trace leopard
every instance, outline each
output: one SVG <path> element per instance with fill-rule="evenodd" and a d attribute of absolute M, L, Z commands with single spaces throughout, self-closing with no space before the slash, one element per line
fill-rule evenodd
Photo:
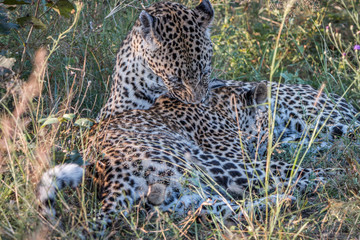
<path fill-rule="evenodd" d="M 196 8 L 189 9 L 177 3 L 162 2 L 153 5 L 142 11 L 133 28 L 123 42 L 116 60 L 110 97 L 98 117 L 98 121 L 91 130 L 83 156 L 95 170 L 89 173 L 101 189 L 101 209 L 98 215 L 95 228 L 104 231 L 122 209 L 128 213 L 137 202 L 142 201 L 151 206 L 157 206 L 164 211 L 170 210 L 179 214 L 185 214 L 189 208 L 198 208 L 208 201 L 211 206 L 203 211 L 228 218 L 240 218 L 245 210 L 235 202 L 230 201 L 233 197 L 240 198 L 256 189 L 263 189 L 265 179 L 270 178 L 271 189 L 293 186 L 303 191 L 310 183 L 314 175 L 319 182 L 324 181 L 325 170 L 296 167 L 283 162 L 270 162 L 265 160 L 245 161 L 240 145 L 237 152 L 222 151 L 221 146 L 214 153 L 209 143 L 216 139 L 216 134 L 206 137 L 206 133 L 215 133 L 217 129 L 220 141 L 225 134 L 217 124 L 222 121 L 232 128 L 230 138 L 235 139 L 238 134 L 235 122 L 226 114 L 233 114 L 230 110 L 218 109 L 218 116 L 210 106 L 213 100 L 211 92 L 222 87 L 225 83 L 210 78 L 212 50 L 209 29 L 214 13 L 212 6 L 208 0 L 203 0 Z M 57 166 L 47 171 L 40 180 L 37 192 L 43 213 L 53 217 L 56 213 L 53 206 L 57 192 L 66 186 L 75 187 L 81 183 L 85 172 L 83 167 L 71 163 Z M 243 93 L 237 95 L 236 105 L 244 113 L 244 117 L 256 115 L 266 97 L 265 84 L 261 84 Z M 180 111 L 188 122 L 188 115 L 193 120 L 205 119 L 212 128 L 207 130 L 199 125 L 194 134 L 182 131 L 185 126 L 179 116 L 179 121 L 171 121 L 166 114 L 170 108 L 168 103 L 174 103 L 179 111 L 173 111 L 177 117 Z M 292 197 L 281 193 L 270 196 L 270 203 Z M 260 207 L 269 199 L 260 198 L 254 202 L 248 202 L 246 206 L 256 205 Z M 255 120 L 250 118 L 251 123 L 245 120 L 243 126 L 251 125 Z M 88 173 L 91 167 L 85 167 Z"/>
<path fill-rule="evenodd" d="M 222 80 L 225 86 L 214 90 L 212 94 L 216 96 L 211 103 L 218 109 L 228 109 L 232 114 L 233 121 L 238 121 L 239 117 L 249 116 L 247 120 L 248 124 L 240 124 L 240 131 L 244 132 L 248 131 L 247 137 L 248 143 L 248 150 L 254 154 L 255 152 L 261 156 L 267 151 L 268 145 L 268 137 L 270 129 L 269 124 L 272 120 L 269 119 L 269 111 L 274 121 L 274 126 L 272 126 L 273 136 L 272 144 L 275 146 L 280 145 L 288 145 L 288 143 L 297 143 L 303 146 L 308 146 L 310 142 L 316 140 L 323 147 L 341 137 L 348 136 L 351 140 L 355 140 L 355 134 L 359 131 L 360 125 L 360 112 L 351 104 L 346 101 L 345 98 L 333 93 L 327 94 L 322 90 L 316 90 L 312 86 L 304 84 L 288 84 L 265 81 L 260 81 L 267 86 L 269 93 L 268 98 L 260 111 L 253 115 L 249 115 L 242 112 L 243 105 L 239 104 L 231 109 L 228 107 L 237 103 L 231 103 L 229 96 L 236 96 L 250 90 L 260 82 L 243 82 L 231 80 Z M 218 78 L 212 81 L 220 81 Z"/>

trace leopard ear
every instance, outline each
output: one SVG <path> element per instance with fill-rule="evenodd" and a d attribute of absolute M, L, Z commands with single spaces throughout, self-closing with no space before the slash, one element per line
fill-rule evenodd
<path fill-rule="evenodd" d="M 267 98 L 267 88 L 266 84 L 262 83 L 260 83 L 256 86 L 254 94 L 254 100 L 256 103 L 257 104 L 261 104 L 265 102 L 266 102 Z"/>
<path fill-rule="evenodd" d="M 220 79 L 214 78 L 215 79 L 211 79 L 209 84 L 208 88 L 212 90 L 213 89 L 220 88 L 226 86 L 226 81 Z"/>
<path fill-rule="evenodd" d="M 141 26 L 141 32 L 142 36 L 147 43 L 151 45 L 156 45 L 158 42 L 159 44 L 160 39 L 159 35 L 156 33 L 155 28 L 157 21 L 156 17 L 154 17 L 148 13 L 144 10 L 140 13 L 140 14 L 139 18 Z"/>
<path fill-rule="evenodd" d="M 256 87 L 250 90 L 245 93 L 245 97 L 247 106 L 254 106 L 258 104 L 262 104 L 262 103 L 266 102 L 267 98 L 267 88 L 266 84 L 262 83 L 258 83 Z"/>
<path fill-rule="evenodd" d="M 211 4 L 209 0 L 201 0 L 199 5 L 193 10 L 198 16 L 197 21 L 199 25 L 205 29 L 207 29 L 210 25 L 213 19 L 214 15 L 214 11 Z"/>

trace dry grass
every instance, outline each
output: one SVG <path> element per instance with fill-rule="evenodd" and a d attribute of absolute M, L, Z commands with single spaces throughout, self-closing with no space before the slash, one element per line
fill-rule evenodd
<path fill-rule="evenodd" d="M 36 51 L 33 64 L 33 69 L 27 81 L 22 86 L 16 97 L 14 95 L 14 103 L 15 107 L 12 113 L 4 116 L 0 120 L 1 130 L 0 147 L 1 155 L 0 164 L 5 168 L 9 159 L 5 158 L 11 157 L 11 153 L 18 151 L 26 152 L 30 152 L 27 146 L 25 137 L 26 135 L 26 128 L 31 122 L 30 116 L 23 116 L 32 110 L 33 106 L 32 102 L 34 98 L 41 97 L 42 87 L 47 64 L 47 53 L 46 49 L 42 48 Z M 37 161 L 34 168 L 29 169 L 28 175 L 31 176 L 31 180 L 35 183 L 38 182 L 40 174 L 44 168 L 49 166 L 50 155 L 52 146 L 55 142 L 51 141 L 48 134 L 45 139 L 40 139 L 45 137 L 45 133 L 39 130 L 39 141 L 44 142 L 34 150 L 35 158 Z"/>

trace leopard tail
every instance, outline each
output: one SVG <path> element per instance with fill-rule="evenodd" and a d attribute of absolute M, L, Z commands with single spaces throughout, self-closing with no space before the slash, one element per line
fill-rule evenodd
<path fill-rule="evenodd" d="M 50 220 L 55 218 L 56 212 L 53 206 L 57 192 L 64 188 L 68 186 L 74 188 L 76 188 L 82 181 L 84 173 L 84 169 L 80 166 L 76 164 L 62 164 L 55 167 L 45 172 L 42 177 L 37 187 L 37 199 L 39 200 L 41 212 L 45 217 L 50 218 Z"/>

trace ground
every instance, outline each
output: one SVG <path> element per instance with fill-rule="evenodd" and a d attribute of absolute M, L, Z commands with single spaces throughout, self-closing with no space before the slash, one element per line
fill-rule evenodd
<path fill-rule="evenodd" d="M 104 103 L 108 93 L 111 74 L 119 45 L 132 26 L 141 9 L 140 1 L 84 1 L 77 21 L 75 11 L 70 11 L 68 19 L 62 12 L 51 9 L 41 1 L 28 5 L 19 5 L 9 12 L 9 20 L 15 24 L 17 18 L 36 14 L 47 28 L 31 30 L 30 24 L 0 37 L 1 55 L 17 60 L 12 68 L 19 76 L 19 80 L 10 82 L 2 80 L 0 87 L 1 115 L 14 111 L 16 93 L 21 92 L 17 86 L 29 77 L 32 68 L 31 63 L 35 50 L 41 46 L 53 49 L 50 56 L 42 92 L 34 90 L 32 104 L 24 110 L 23 116 L 10 136 L 6 140 L 4 117 L 1 122 L 2 136 L 0 168 L 0 234 L 4 239 L 35 238 L 68 238 L 76 235 L 84 225 L 85 219 L 93 217 L 98 206 L 94 194 L 87 190 L 92 187 L 88 183 L 76 191 L 69 190 L 64 192 L 57 205 L 62 227 L 54 230 L 43 222 L 37 211 L 34 190 L 43 169 L 47 169 L 49 165 L 66 161 L 79 161 L 75 150 L 83 147 L 80 138 L 86 124 L 90 124 Z M 284 17 L 285 9 L 275 1 L 254 0 L 250 1 L 233 1 L 213 0 L 216 15 L 212 30 L 212 39 L 214 43 L 213 77 L 246 81 L 268 80 L 289 83 L 309 84 L 318 89 L 324 87 L 325 92 L 342 95 L 359 110 L 360 71 L 359 52 L 356 46 L 360 44 L 359 2 L 355 0 L 321 1 L 311 5 L 308 1 L 300 1 L 290 9 L 289 14 Z M 126 221 L 122 221 L 114 227 L 113 232 L 116 238 L 177 239 L 227 239 L 232 236 L 256 238 L 355 239 L 359 236 L 360 228 L 359 160 L 360 152 L 357 144 L 347 139 L 340 139 L 319 152 L 316 145 L 310 147 L 275 149 L 271 157 L 289 162 L 301 162 L 303 166 L 344 168 L 347 176 L 335 176 L 325 185 L 297 201 L 294 206 L 248 217 L 241 228 L 218 231 L 221 227 L 205 219 L 194 220 L 191 215 L 184 219 L 179 219 L 168 213 L 149 214 L 141 211 L 132 213 Z M 180 1 L 184 5 L 195 6 L 197 1 Z M 117 4 L 119 11 L 104 19 Z M 142 2 L 146 6 L 155 1 Z"/>

